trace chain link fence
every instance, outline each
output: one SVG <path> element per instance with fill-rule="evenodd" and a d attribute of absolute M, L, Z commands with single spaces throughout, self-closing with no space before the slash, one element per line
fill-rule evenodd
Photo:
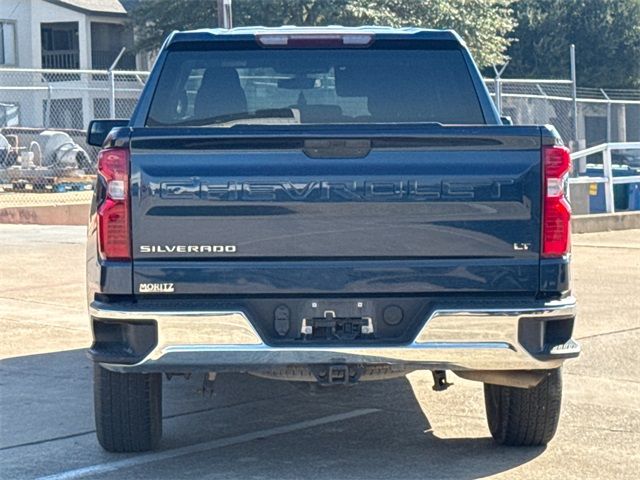
<path fill-rule="evenodd" d="M 97 149 L 86 144 L 85 133 L 90 120 L 101 118 L 128 118 L 150 73 L 133 71 L 0 69 L 0 207 L 85 202 L 89 201 L 95 177 Z M 573 151 L 607 142 L 640 142 L 640 90 L 612 90 L 577 88 L 575 99 L 571 80 L 534 80 L 486 79 L 486 84 L 503 116 L 510 116 L 514 124 L 553 124 Z M 587 163 L 602 164 L 601 156 L 581 160 L 580 168 L 585 171 Z"/>
<path fill-rule="evenodd" d="M 0 207 L 14 206 L 86 202 L 90 200 L 95 177 L 97 149 L 86 144 L 85 138 L 87 125 L 92 119 L 107 118 L 128 118 L 132 113 L 149 73 L 132 71 L 0 69 Z"/>
<path fill-rule="evenodd" d="M 575 92 L 571 80 L 521 80 L 487 79 L 486 84 L 502 114 L 511 118 L 514 124 L 553 124 L 565 142 L 575 152 L 605 144 L 630 146 L 625 148 L 606 149 L 594 148 L 590 154 L 576 156 L 572 173 L 571 197 L 573 211 L 577 214 L 602 213 L 614 210 L 640 210 L 640 184 L 628 182 L 622 178 L 636 178 L 640 173 L 640 150 L 633 146 L 640 142 L 640 90 L 627 90 L 584 88 L 576 87 Z M 606 172 L 610 172 L 615 184 L 612 188 L 615 205 L 607 199 L 607 187 L 604 183 L 590 182 L 585 177 L 601 178 L 607 176 Z"/>
<path fill-rule="evenodd" d="M 570 80 L 503 80 L 486 79 L 487 86 L 502 114 L 511 117 L 514 124 L 549 124 L 554 125 L 565 142 L 574 149 L 581 149 L 608 142 L 640 141 L 640 90 L 577 88 L 575 102 L 572 93 L 573 86 Z M 500 100 L 496 100 L 496 91 L 500 92 Z"/>
<path fill-rule="evenodd" d="M 554 125 L 564 140 L 568 143 L 574 139 L 573 101 L 571 95 L 571 81 L 540 81 L 530 82 L 525 80 L 517 81 L 500 81 L 488 80 L 487 85 L 494 98 L 497 107 L 503 116 L 507 116 L 511 118 L 514 124 L 550 124 Z M 495 96 L 498 91 L 499 97 Z"/>

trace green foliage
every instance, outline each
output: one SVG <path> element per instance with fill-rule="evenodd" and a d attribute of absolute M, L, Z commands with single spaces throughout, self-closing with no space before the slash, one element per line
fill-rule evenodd
<path fill-rule="evenodd" d="M 515 25 L 510 6 L 513 0 L 234 0 L 233 5 L 234 26 L 253 25 L 273 26 L 284 25 L 344 25 L 349 26 L 368 25 L 415 26 L 429 28 L 454 29 L 464 38 L 480 67 L 504 62 L 506 49 L 509 45 L 508 35 Z M 216 0 L 141 0 L 132 13 L 137 37 L 137 48 L 142 50 L 157 48 L 171 31 L 217 26 Z"/>
<path fill-rule="evenodd" d="M 133 10 L 131 14 L 136 36 L 136 47 L 139 51 L 152 50 L 160 47 L 165 38 L 174 30 L 184 30 L 210 27 L 217 24 L 217 18 L 215 14 L 216 0 L 141 0 Z"/>
<path fill-rule="evenodd" d="M 640 87 L 640 0 L 519 0 L 513 5 L 518 25 L 513 35 L 519 40 L 512 44 L 508 52 L 512 59 L 505 73 L 508 77 L 541 78 L 568 78 L 570 74 L 569 46 L 573 43 L 576 47 L 577 80 L 580 86 L 619 88 Z"/>
<path fill-rule="evenodd" d="M 508 35 L 515 26 L 511 8 L 512 0 L 390 0 L 366 1 L 351 1 L 348 9 L 353 16 L 359 20 L 358 24 L 386 24 L 396 26 L 415 26 L 440 29 L 453 29 L 464 39 L 472 53 L 476 62 L 480 68 L 494 64 L 502 64 L 505 60 L 505 52 L 510 42 Z"/>

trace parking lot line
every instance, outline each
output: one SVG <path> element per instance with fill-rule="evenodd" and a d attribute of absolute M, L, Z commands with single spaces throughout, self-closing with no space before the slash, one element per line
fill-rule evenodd
<path fill-rule="evenodd" d="M 359 409 L 340 414 L 336 414 L 314 419 L 277 427 L 191 445 L 184 447 L 152 453 L 142 454 L 121 460 L 93 465 L 38 478 L 37 480 L 68 480 L 115 471 L 117 470 L 165 460 L 191 454 L 195 454 L 210 450 L 244 443 L 259 439 L 287 433 L 354 418 L 378 412 L 381 409 L 369 408 L 367 409 Z"/>

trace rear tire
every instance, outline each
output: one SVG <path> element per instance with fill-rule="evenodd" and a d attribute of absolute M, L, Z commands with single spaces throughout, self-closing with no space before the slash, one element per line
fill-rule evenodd
<path fill-rule="evenodd" d="M 154 449 L 158 444 L 162 435 L 162 374 L 119 373 L 110 371 L 95 363 L 94 368 L 94 401 L 96 432 L 99 443 L 106 450 L 112 452 L 140 452 Z"/>
<path fill-rule="evenodd" d="M 548 375 L 535 387 L 528 389 L 488 384 L 484 384 L 484 390 L 486 411 L 489 428 L 493 437 L 497 443 L 512 446 L 538 446 L 545 445 L 554 437 L 559 421 L 561 406 L 562 388 L 561 369 L 548 370 Z"/>

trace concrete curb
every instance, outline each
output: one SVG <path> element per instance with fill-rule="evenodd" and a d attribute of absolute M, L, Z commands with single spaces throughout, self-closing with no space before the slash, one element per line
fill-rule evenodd
<path fill-rule="evenodd" d="M 632 212 L 623 212 L 607 214 L 581 215 L 574 216 L 572 219 L 572 233 L 589 233 L 621 230 L 640 229 L 640 211 L 634 211 Z"/>
<path fill-rule="evenodd" d="M 29 224 L 52 225 L 86 225 L 88 220 L 90 204 L 85 203 L 79 204 L 70 204 L 35 206 L 12 207 L 0 208 L 0 223 L 11 224 Z"/>

